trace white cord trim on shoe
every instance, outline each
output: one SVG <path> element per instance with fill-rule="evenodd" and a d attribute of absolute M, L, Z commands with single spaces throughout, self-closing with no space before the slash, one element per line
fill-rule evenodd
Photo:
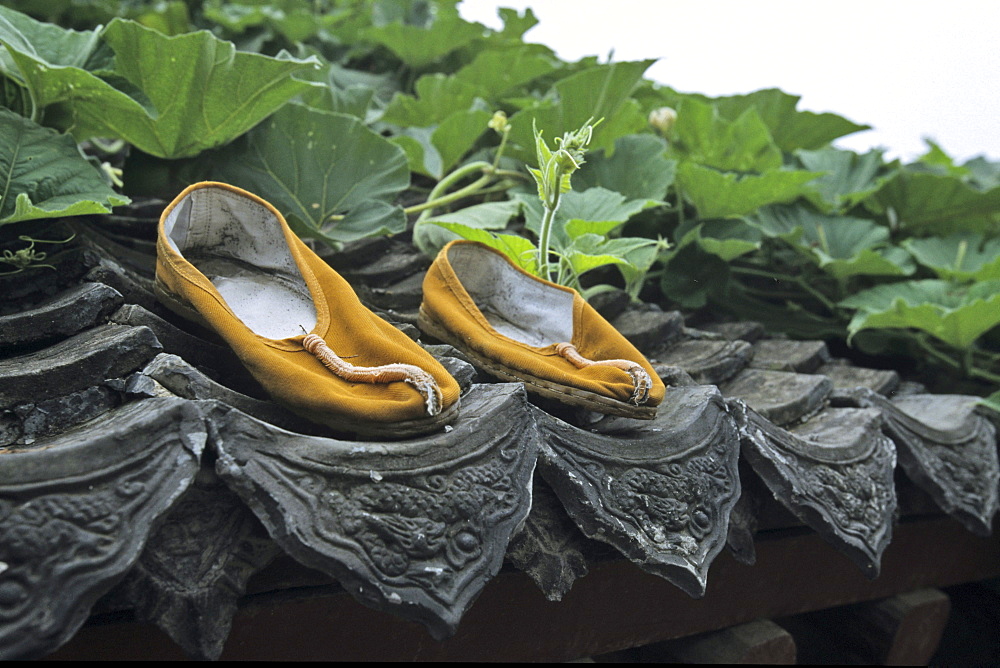
<path fill-rule="evenodd" d="M 373 384 L 403 381 L 414 387 L 423 396 L 426 411 L 429 416 L 436 416 L 441 412 L 443 399 L 441 391 L 433 376 L 424 370 L 414 365 L 399 363 L 394 363 L 373 367 L 362 367 L 353 365 L 340 358 L 317 334 L 307 334 L 303 340 L 303 347 L 332 372 L 339 377 L 347 381 Z"/>
<path fill-rule="evenodd" d="M 630 401 L 633 405 L 642 405 L 647 401 L 652 384 L 650 376 L 642 366 L 630 360 L 617 359 L 594 361 L 582 356 L 571 343 L 558 343 L 555 347 L 556 353 L 565 358 L 578 368 L 583 368 L 591 366 L 609 366 L 626 371 L 632 377 L 634 388 Z"/>

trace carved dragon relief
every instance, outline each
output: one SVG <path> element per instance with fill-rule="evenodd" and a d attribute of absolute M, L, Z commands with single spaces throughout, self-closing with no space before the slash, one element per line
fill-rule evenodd
<path fill-rule="evenodd" d="M 970 531 L 978 535 L 990 535 L 993 518 L 999 508 L 1000 464 L 997 453 L 995 427 L 984 417 L 973 412 L 977 398 L 958 395 L 917 395 L 891 401 L 873 392 L 858 390 L 850 398 L 860 405 L 870 405 L 882 411 L 885 417 L 885 430 L 898 446 L 900 464 L 910 479 L 929 494 L 940 508 L 957 519 Z"/>
<path fill-rule="evenodd" d="M 651 426 L 620 435 L 596 434 L 574 428 L 550 416 L 540 418 L 544 440 L 540 459 L 541 471 L 579 527 L 586 536 L 609 543 L 644 569 L 669 580 L 695 598 L 704 595 L 709 565 L 724 545 L 731 511 L 739 496 L 740 485 L 737 467 L 739 451 L 736 427 L 714 387 L 694 386 L 670 390 L 692 396 L 674 403 L 688 414 L 683 417 L 665 412 Z M 684 428 L 697 420 L 698 429 Z"/>
<path fill-rule="evenodd" d="M 811 434 L 796 435 L 771 423 L 749 408 L 740 407 L 735 411 L 744 415 L 741 426 L 744 456 L 779 501 L 826 540 L 853 560 L 869 578 L 877 577 L 882 553 L 889 542 L 896 509 L 896 496 L 893 475 L 896 462 L 896 452 L 892 442 L 878 431 L 881 421 L 875 411 L 842 412 L 855 409 L 830 409 L 813 419 L 835 425 Z"/>
<path fill-rule="evenodd" d="M 282 552 L 248 508 L 208 469 L 203 469 L 157 529 L 151 534 L 141 557 L 124 582 L 122 588 L 135 608 L 139 619 L 156 623 L 193 658 L 214 660 L 219 657 L 229 633 L 239 598 L 244 594 L 247 580 Z"/>
<path fill-rule="evenodd" d="M 180 400 L 152 399 L 127 406 L 101 420 L 25 450 L 0 454 L 0 576 L 0 658 L 32 658 L 51 652 L 71 637 L 88 616 L 91 607 L 137 560 L 153 523 L 174 503 L 196 474 L 206 431 L 195 408 Z M 147 439 L 135 439 L 135 433 L 150 434 Z"/>
<path fill-rule="evenodd" d="M 531 504 L 531 479 L 537 455 L 537 436 L 520 387 L 515 385 L 475 386 L 463 400 L 463 415 L 450 432 L 405 442 L 364 444 L 290 434 L 225 407 L 216 407 L 218 473 L 240 495 L 286 552 L 305 564 L 333 575 L 363 604 L 422 622 L 438 640 L 453 634 L 462 615 L 502 563 L 510 535 L 522 524 Z M 392 449 L 394 457 L 383 456 Z"/>

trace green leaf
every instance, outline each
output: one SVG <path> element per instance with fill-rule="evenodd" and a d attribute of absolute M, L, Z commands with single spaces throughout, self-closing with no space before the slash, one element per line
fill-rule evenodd
<path fill-rule="evenodd" d="M 986 239 L 981 235 L 967 232 L 953 234 L 946 237 L 931 237 L 923 239 L 906 239 L 903 244 L 921 264 L 932 269 L 940 278 L 958 281 L 983 281 L 1000 279 L 1000 239 Z"/>
<path fill-rule="evenodd" d="M 558 81 L 548 93 L 547 100 L 534 107 L 524 109 L 511 116 L 511 141 L 526 150 L 535 145 L 532 129 L 533 123 L 548 135 L 554 137 L 575 131 L 589 121 L 596 119 L 605 119 L 594 130 L 590 146 L 591 150 L 603 149 L 613 152 L 614 140 L 621 136 L 638 132 L 646 128 L 645 117 L 637 103 L 628 97 L 645 72 L 654 60 L 612 63 L 589 68 Z M 523 150 L 520 156 L 526 161 L 532 160 L 535 156 Z"/>
<path fill-rule="evenodd" d="M 675 148 L 689 160 L 724 171 L 759 172 L 779 168 L 782 163 L 781 151 L 773 141 L 769 131 L 754 108 L 749 108 L 732 121 L 722 117 L 714 106 L 692 99 L 685 99 L 680 106 L 672 134 L 675 138 Z"/>
<path fill-rule="evenodd" d="M 964 231 L 992 234 L 1000 232 L 1000 185 L 984 191 L 972 186 L 959 177 L 932 173 L 917 173 L 907 169 L 898 173 L 865 204 L 877 212 L 894 211 L 900 227 L 912 233 L 926 232 L 941 235 Z"/>
<path fill-rule="evenodd" d="M 688 229 L 678 228 L 677 233 L 678 241 L 676 247 L 677 251 L 693 242 L 702 250 L 727 262 L 760 249 L 762 244 L 762 235 L 760 230 L 748 224 L 741 219 L 696 222 Z"/>
<path fill-rule="evenodd" d="M 516 48 L 484 51 L 478 54 L 473 61 L 455 73 L 455 78 L 475 88 L 478 95 L 486 99 L 497 100 L 516 94 L 526 84 L 555 70 L 556 66 L 553 58 L 545 48 L 538 45 L 522 45 Z"/>
<path fill-rule="evenodd" d="M 506 38 L 514 40 L 521 40 L 525 32 L 538 24 L 538 20 L 534 14 L 531 8 L 525 8 L 523 15 L 518 13 L 515 9 L 501 7 L 496 11 L 505 24 L 500 34 Z"/>
<path fill-rule="evenodd" d="M 791 152 L 797 149 L 820 149 L 840 137 L 870 128 L 870 126 L 856 124 L 838 115 L 795 110 L 801 97 L 788 94 L 778 89 L 764 89 L 747 94 L 714 98 L 698 94 L 682 94 L 667 88 L 661 88 L 654 93 L 657 106 L 666 105 L 678 108 L 685 99 L 694 99 L 714 104 L 722 117 L 733 121 L 749 109 L 755 109 L 766 126 L 775 144 L 784 152 Z"/>
<path fill-rule="evenodd" d="M 573 276 L 566 282 L 580 289 L 580 276 L 591 270 L 614 264 L 619 270 L 626 282 L 627 289 L 633 297 L 637 293 L 648 269 L 656 258 L 656 252 L 659 245 L 659 241 L 643 238 L 617 238 L 609 239 L 599 234 L 583 234 L 574 238 L 569 246 L 561 250 L 560 254 L 571 269 Z"/>
<path fill-rule="evenodd" d="M 409 67 L 417 69 L 426 67 L 450 53 L 484 36 L 486 29 L 482 24 L 465 21 L 458 16 L 450 13 L 446 13 L 433 22 L 428 28 L 396 22 L 378 26 L 372 26 L 362 31 L 361 38 L 385 46 Z"/>
<path fill-rule="evenodd" d="M 486 230 L 498 230 L 505 229 L 510 220 L 519 213 L 520 205 L 516 200 L 478 204 L 450 213 L 429 216 L 426 220 L 419 221 L 414 227 L 413 234 L 414 244 L 426 255 L 435 256 L 442 247 L 455 238 L 459 238 L 457 234 L 435 224 L 438 223 L 458 223 L 470 228 Z"/>
<path fill-rule="evenodd" d="M 624 223 L 635 214 L 659 203 L 653 200 L 627 200 L 623 194 L 595 186 L 583 192 L 571 190 L 563 194 L 553 222 L 553 241 L 565 246 L 574 232 L 583 233 L 595 231 L 593 227 L 588 228 L 586 223 L 598 223 L 604 235 Z M 540 230 L 544 207 L 536 197 L 516 194 L 515 198 L 522 204 L 525 217 L 525 228 L 537 235 Z"/>
<path fill-rule="evenodd" d="M 173 158 L 186 157 L 225 143 L 247 131 L 294 96 L 314 85 L 291 78 L 292 72 L 319 64 L 314 60 L 277 59 L 250 53 L 236 52 L 234 46 L 203 31 L 169 38 L 131 21 L 114 20 L 102 34 L 115 53 L 115 65 L 120 85 L 131 88 L 129 95 L 85 70 L 74 67 L 55 67 L 30 54 L 7 46 L 41 107 L 59 103 L 65 113 L 57 122 L 85 139 L 94 136 L 122 138 L 143 151 L 159 157 Z"/>
<path fill-rule="evenodd" d="M 382 117 L 383 122 L 406 127 L 425 127 L 437 124 L 455 112 L 466 111 L 472 107 L 478 96 L 477 88 L 453 76 L 447 76 L 439 73 L 422 76 L 418 79 L 415 85 L 416 96 L 399 93 L 393 98 Z"/>
<path fill-rule="evenodd" d="M 992 162 L 981 156 L 965 162 L 963 166 L 969 170 L 970 179 L 973 185 L 982 190 L 988 190 L 1000 185 L 1000 162 Z"/>
<path fill-rule="evenodd" d="M 751 221 L 769 236 L 781 238 L 823 270 L 838 279 L 859 275 L 896 276 L 911 275 L 916 270 L 911 257 L 901 248 L 889 246 L 889 230 L 869 220 L 851 217 L 819 214 L 801 206 L 785 207 L 774 206 L 762 208 Z"/>
<path fill-rule="evenodd" d="M 215 153 L 213 178 L 235 184 L 252 192 L 267 193 L 269 199 L 286 217 L 299 233 L 329 241 L 342 242 L 379 234 L 401 232 L 407 223 L 401 208 L 390 205 L 409 184 L 409 170 L 402 150 L 366 127 L 356 117 L 320 111 L 299 104 L 288 104 L 248 134 L 247 138 Z"/>
<path fill-rule="evenodd" d="M 390 142 L 398 146 L 404 151 L 410 171 L 433 178 L 439 178 L 439 174 L 443 173 L 440 156 L 432 141 L 433 127 L 426 128 L 403 128 L 402 133 L 388 138 Z"/>
<path fill-rule="evenodd" d="M 682 192 L 696 207 L 701 218 L 713 218 L 736 217 L 748 214 L 767 204 L 790 202 L 807 191 L 806 184 L 822 174 L 816 172 L 788 170 L 772 170 L 759 175 L 740 175 L 733 173 L 726 173 L 688 162 L 683 162 L 678 167 L 677 182 Z"/>
<path fill-rule="evenodd" d="M 998 414 L 1000 414 L 1000 391 L 997 391 L 982 400 L 978 403 L 986 408 L 986 409 L 991 410 Z M 1000 419 L 1000 415 L 996 415 L 994 415 L 994 421 Z"/>
<path fill-rule="evenodd" d="M 573 189 L 578 190 L 599 187 L 618 192 L 630 199 L 664 200 L 669 186 L 673 183 L 676 171 L 676 162 L 665 157 L 666 142 L 661 138 L 648 134 L 636 134 L 618 138 L 614 145 L 614 152 L 610 157 L 604 152 L 589 153 L 586 163 L 573 176 Z"/>
<path fill-rule="evenodd" d="M 850 336 L 864 329 L 879 328 L 909 328 L 923 331 L 960 350 L 967 349 L 982 335 L 1000 323 L 1000 281 L 994 280 L 968 285 L 962 285 L 940 280 L 922 280 L 882 285 L 857 294 L 840 302 L 841 306 L 858 310 L 848 326 Z"/>
<path fill-rule="evenodd" d="M 828 172 L 811 183 L 815 193 L 806 196 L 818 207 L 828 212 L 842 212 L 848 210 L 880 190 L 891 178 L 895 172 L 885 169 L 881 151 L 875 150 L 860 155 L 850 151 L 831 149 L 823 149 L 816 151 L 800 150 L 795 154 L 805 169 L 816 172 Z"/>
<path fill-rule="evenodd" d="M 10 49 L 24 53 L 50 66 L 85 68 L 94 56 L 99 46 L 98 30 L 81 31 L 66 30 L 54 24 L 37 21 L 22 13 L 0 6 L 0 41 Z M 17 66 L 7 51 L 0 51 L 0 71 L 24 83 Z"/>
<path fill-rule="evenodd" d="M 533 275 L 538 275 L 537 262 L 537 247 L 529 240 L 516 235 L 492 233 L 486 230 L 474 228 L 460 223 L 436 222 L 434 224 L 455 233 L 464 239 L 477 241 L 502 252 L 516 264 Z"/>
<path fill-rule="evenodd" d="M 476 110 L 469 110 L 452 114 L 443 120 L 433 132 L 431 136 L 431 141 L 437 150 L 441 158 L 441 165 L 440 172 L 436 175 L 439 179 L 454 166 L 465 154 L 469 152 L 481 135 L 486 131 L 488 123 L 492 115 L 486 111 Z"/>
<path fill-rule="evenodd" d="M 110 213 L 113 206 L 128 204 L 130 200 L 112 190 L 107 184 L 101 174 L 81 153 L 75 141 L 70 137 L 40 126 L 5 109 L 0 109 L 0 225 L 35 219 L 92 214 Z"/>
<path fill-rule="evenodd" d="M 788 94 L 778 89 L 764 89 L 747 95 L 719 98 L 717 102 L 723 114 L 732 118 L 747 105 L 753 106 L 769 129 L 773 139 L 782 151 L 790 152 L 796 149 L 820 149 L 835 139 L 864 130 L 870 129 L 870 126 L 857 124 L 836 114 L 795 110 L 801 97 Z"/>
<path fill-rule="evenodd" d="M 326 62 L 317 49 L 301 47 L 300 56 L 309 56 L 317 58 L 322 64 L 321 68 L 296 72 L 296 78 L 322 84 L 307 91 L 299 97 L 302 102 L 318 109 L 354 115 L 364 120 L 369 120 L 369 114 L 375 114 L 373 107 L 384 106 L 399 89 L 399 84 L 391 74 L 377 74 L 345 68 L 333 63 Z"/>
<path fill-rule="evenodd" d="M 269 28 L 284 37 L 291 43 L 301 42 L 314 36 L 321 30 L 336 25 L 344 16 L 339 12 L 317 12 L 312 0 L 267 0 L 267 2 L 222 2 L 218 0 L 211 0 L 203 4 L 202 9 L 203 18 L 221 26 L 231 33 L 238 34 L 243 33 L 252 28 Z"/>

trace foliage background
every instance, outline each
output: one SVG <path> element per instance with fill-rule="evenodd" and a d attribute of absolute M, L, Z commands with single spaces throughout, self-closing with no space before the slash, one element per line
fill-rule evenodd
<path fill-rule="evenodd" d="M 300 235 L 334 247 L 374 234 L 408 235 L 429 255 L 457 234 L 497 245 L 528 265 L 544 213 L 528 170 L 540 166 L 534 127 L 551 142 L 597 118 L 586 156 L 554 214 L 552 240 L 562 279 L 589 295 L 622 288 L 632 297 L 699 316 L 748 318 L 764 322 L 772 331 L 828 341 L 837 353 L 878 356 L 865 361 L 913 368 L 938 384 L 986 395 L 1000 380 L 1000 240 L 1000 164 L 981 158 L 957 162 L 935 143 L 914 161 L 889 160 L 881 149 L 859 153 L 833 147 L 831 142 L 866 128 L 837 114 L 802 111 L 797 97 L 773 88 L 724 98 L 679 91 L 646 77 L 654 61 L 588 57 L 569 62 L 523 36 L 537 22 L 532 10 L 500 9 L 497 29 L 463 19 L 454 0 L 155 0 L 53 0 L 43 3 L 14 0 L 0 6 L 0 175 L 0 233 L 12 244 L 3 257 L 16 275 L 33 270 L 28 245 L 48 219 L 107 211 L 131 198 L 170 198 L 188 183 L 211 178 L 241 185 L 276 203 Z"/>

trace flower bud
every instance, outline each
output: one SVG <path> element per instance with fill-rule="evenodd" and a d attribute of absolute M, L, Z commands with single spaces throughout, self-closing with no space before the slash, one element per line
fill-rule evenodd
<path fill-rule="evenodd" d="M 667 136 L 677 120 L 677 113 L 673 108 L 667 107 L 662 107 L 652 110 L 647 118 L 649 123 L 659 134 Z"/>
<path fill-rule="evenodd" d="M 497 110 L 488 123 L 488 127 L 502 135 L 510 130 L 510 125 L 506 114 L 501 110 Z"/>

